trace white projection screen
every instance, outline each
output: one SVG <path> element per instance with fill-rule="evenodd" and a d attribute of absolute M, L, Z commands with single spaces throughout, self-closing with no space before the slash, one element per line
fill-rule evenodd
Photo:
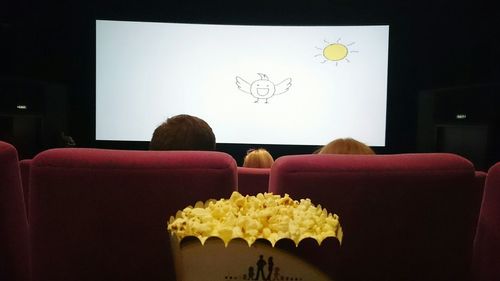
<path fill-rule="evenodd" d="M 139 22 L 96 20 L 96 140 L 123 141 L 149 141 L 155 128 L 169 117 L 179 114 L 195 115 L 207 121 L 215 132 L 217 143 L 299 145 L 322 145 L 336 138 L 352 137 L 372 146 L 385 146 L 389 25 L 353 26 L 288 26 L 220 25 Z"/>

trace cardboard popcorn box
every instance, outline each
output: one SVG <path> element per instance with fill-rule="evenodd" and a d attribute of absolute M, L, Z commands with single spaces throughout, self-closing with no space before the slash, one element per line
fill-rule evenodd
<path fill-rule="evenodd" d="M 304 239 L 297 245 L 291 239 L 281 239 L 273 247 L 268 240 L 259 239 L 249 246 L 246 240 L 237 238 L 233 239 L 226 245 L 220 238 L 214 237 L 208 238 L 203 245 L 197 237 L 186 237 L 179 241 L 174 235 L 171 239 L 175 262 L 177 281 L 202 281 L 235 280 L 266 280 L 327 281 L 336 280 L 340 244 L 336 237 L 325 238 L 320 245 L 313 239 Z"/>
<path fill-rule="evenodd" d="M 267 193 L 254 196 L 243 196 L 235 191 L 229 199 L 211 200 L 204 203 L 198 201 L 194 207 L 189 206 L 177 213 L 175 217 L 171 217 L 168 226 L 176 270 L 177 281 L 255 280 L 264 280 L 303 281 L 312 280 L 319 281 L 336 280 L 340 246 L 342 239 L 342 230 L 337 215 L 332 215 L 320 206 L 313 205 L 309 199 L 293 200 L 288 195 L 282 196 Z"/>

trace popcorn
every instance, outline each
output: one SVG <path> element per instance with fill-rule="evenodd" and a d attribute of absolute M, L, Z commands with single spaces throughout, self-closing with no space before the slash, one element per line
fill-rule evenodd
<path fill-rule="evenodd" d="M 234 191 L 229 199 L 211 200 L 204 202 L 197 202 L 194 207 L 190 206 L 178 212 L 175 217 L 171 217 L 167 229 L 180 240 L 187 236 L 196 236 L 203 242 L 209 237 L 220 237 L 226 244 L 233 238 L 243 238 L 250 246 L 256 239 L 265 238 L 274 245 L 279 239 L 289 238 L 297 244 L 304 238 L 314 238 L 320 243 L 327 237 L 336 237 L 340 243 L 343 237 L 338 215 L 329 213 L 319 205 L 314 207 L 310 199 L 292 200 L 287 193 L 283 197 L 269 193 L 260 193 L 255 196 L 244 196 Z"/>

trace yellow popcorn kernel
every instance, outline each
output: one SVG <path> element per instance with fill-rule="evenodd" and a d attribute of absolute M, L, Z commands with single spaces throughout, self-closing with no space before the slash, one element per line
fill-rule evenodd
<path fill-rule="evenodd" d="M 233 228 L 232 228 L 228 226 L 222 226 L 218 231 L 218 235 L 226 244 L 233 238 L 232 233 L 233 235 Z"/>
<path fill-rule="evenodd" d="M 199 201 L 198 200 L 195 204 L 194 208 L 204 208 L 204 204 L 205 205 L 203 202 Z"/>
<path fill-rule="evenodd" d="M 196 235 L 197 236 L 206 236 L 210 235 L 211 230 L 209 226 L 205 224 L 199 223 L 194 223 L 191 228 L 192 230 Z"/>
<path fill-rule="evenodd" d="M 244 235 L 241 227 L 238 226 L 234 226 L 232 230 L 232 237 L 244 237 Z"/>
<path fill-rule="evenodd" d="M 270 237 L 272 233 L 271 229 L 270 229 L 267 227 L 266 227 L 262 229 L 262 236 L 265 237 Z"/>
<path fill-rule="evenodd" d="M 257 229 L 248 229 L 247 228 L 246 233 L 252 240 L 255 240 L 257 237 L 258 233 L 259 233 Z"/>
<path fill-rule="evenodd" d="M 288 231 L 289 225 L 289 218 L 284 216 L 276 216 L 269 219 L 269 228 L 274 231 L 277 232 L 284 232 Z"/>
<path fill-rule="evenodd" d="M 221 205 L 216 204 L 214 205 L 213 205 L 211 209 L 211 213 L 213 218 L 220 218 L 224 216 L 224 211 Z"/>

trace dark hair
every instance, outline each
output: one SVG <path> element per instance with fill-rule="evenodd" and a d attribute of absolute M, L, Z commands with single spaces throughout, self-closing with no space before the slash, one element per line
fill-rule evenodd
<path fill-rule="evenodd" d="M 215 150 L 215 136 L 210 126 L 203 120 L 197 117 L 185 114 L 181 114 L 167 119 L 167 120 L 156 128 L 153 134 L 149 147 L 150 150 Z"/>

